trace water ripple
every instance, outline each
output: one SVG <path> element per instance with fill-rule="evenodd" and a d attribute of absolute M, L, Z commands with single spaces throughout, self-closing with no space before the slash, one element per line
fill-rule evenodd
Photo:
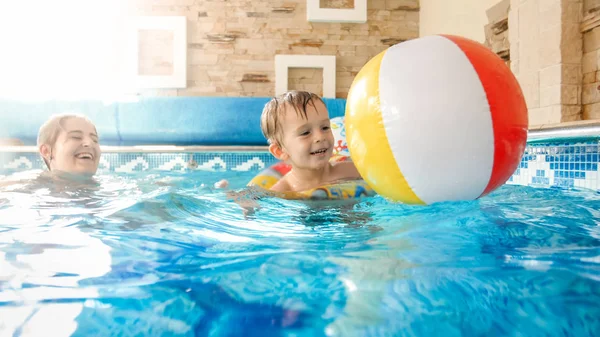
<path fill-rule="evenodd" d="M 255 201 L 253 212 L 248 212 L 225 191 L 210 188 L 214 182 L 224 177 L 230 180 L 234 189 L 241 188 L 250 177 L 244 174 L 199 172 L 186 174 L 164 173 L 100 176 L 90 183 L 58 183 L 23 173 L 18 184 L 0 188 L 0 335 L 20 336 L 25 331 L 42 331 L 51 336 L 130 335 L 231 336 L 235 335 L 356 336 L 490 335 L 499 336 L 592 336 L 600 330 L 600 194 L 587 191 L 505 186 L 478 201 L 442 203 L 424 207 L 391 203 L 380 196 L 355 202 L 305 202 L 263 198 Z"/>

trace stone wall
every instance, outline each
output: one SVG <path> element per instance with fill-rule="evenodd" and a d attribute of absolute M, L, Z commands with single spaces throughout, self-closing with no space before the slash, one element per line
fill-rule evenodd
<path fill-rule="evenodd" d="M 419 0 L 368 0 L 368 23 L 309 23 L 306 17 L 306 0 L 203 0 L 136 0 L 129 9 L 129 13 L 139 15 L 182 15 L 188 18 L 188 81 L 186 89 L 149 91 L 153 95 L 188 96 L 274 96 L 274 54 L 287 54 L 336 55 L 337 70 L 336 83 L 336 97 L 345 98 L 354 77 L 368 60 L 386 48 L 402 41 L 419 37 Z M 322 95 L 322 71 L 318 69 L 290 69 L 289 88 L 309 90 Z M 140 46 L 140 72 L 162 74 L 170 68 L 169 56 L 155 48 Z M 352 8 L 355 0 L 321 0 L 321 7 L 340 8 Z M 168 37 L 159 35 L 153 40 L 145 37 L 139 41 L 155 46 L 168 45 Z M 168 52 L 168 47 L 159 49 Z"/>
<path fill-rule="evenodd" d="M 581 30 L 583 34 L 583 63 L 582 67 L 583 75 L 583 91 L 582 95 L 583 113 L 583 119 L 600 119 L 600 25 L 600 0 L 584 0 L 584 18 L 581 26 Z"/>
<path fill-rule="evenodd" d="M 536 126 L 578 120 L 582 119 L 582 57 L 583 41 L 580 27 L 583 4 L 582 0 L 511 0 L 508 24 L 509 30 L 511 68 L 521 84 L 528 106 L 530 126 Z"/>
<path fill-rule="evenodd" d="M 494 6 L 487 10 L 486 12 L 489 22 L 484 28 L 485 36 L 485 40 L 484 44 L 504 60 L 506 64 L 510 67 L 510 48 L 509 37 L 508 16 L 510 5 L 510 0 L 502 0 Z"/>
<path fill-rule="evenodd" d="M 486 12 L 491 7 L 502 0 L 420 0 L 420 19 L 419 26 L 420 36 L 425 36 L 435 34 L 447 34 L 456 35 L 471 39 L 480 43 L 485 42 L 485 34 L 482 28 L 489 23 L 489 17 Z"/>

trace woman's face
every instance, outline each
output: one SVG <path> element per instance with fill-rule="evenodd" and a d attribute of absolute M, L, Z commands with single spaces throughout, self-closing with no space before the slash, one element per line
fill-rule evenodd
<path fill-rule="evenodd" d="M 68 118 L 62 122 L 62 129 L 59 134 L 54 145 L 51 147 L 47 146 L 41 150 L 42 154 L 49 164 L 50 170 L 81 174 L 92 175 L 96 173 L 98 167 L 101 154 L 98 138 L 95 126 L 84 119 L 78 118 Z"/>

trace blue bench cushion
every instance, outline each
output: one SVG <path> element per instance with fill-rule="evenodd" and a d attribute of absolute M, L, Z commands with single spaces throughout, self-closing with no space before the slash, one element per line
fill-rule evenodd
<path fill-rule="evenodd" d="M 39 127 L 52 115 L 58 113 L 75 112 L 88 116 L 96 125 L 103 145 L 244 145 L 255 146 L 268 145 L 260 129 L 260 116 L 263 108 L 270 98 L 266 97 L 153 97 L 141 99 L 135 102 L 122 102 L 107 104 L 97 101 L 59 102 L 55 101 L 37 102 L 0 101 L 0 138 L 15 138 L 20 140 L 26 145 L 35 145 Z M 323 99 L 332 118 L 344 116 L 346 99 Z"/>

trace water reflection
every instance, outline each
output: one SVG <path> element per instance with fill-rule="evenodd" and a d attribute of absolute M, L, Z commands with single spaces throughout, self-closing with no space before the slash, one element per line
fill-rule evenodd
<path fill-rule="evenodd" d="M 26 227 L 21 229 L 4 230 L 0 235 L 0 280 L 1 284 L 0 301 L 0 315 L 4 324 L 4 332 L 10 335 L 19 334 L 38 336 L 70 336 L 77 327 L 76 319 L 83 308 L 82 299 L 99 297 L 99 289 L 92 287 L 80 287 L 80 281 L 101 276 L 111 271 L 111 249 L 100 240 L 80 230 L 71 222 L 54 221 L 41 228 Z"/>
<path fill-rule="evenodd" d="M 24 335 L 29 332 L 55 336 L 124 335 L 299 335 L 423 335 L 484 334 L 495 331 L 502 335 L 572 332 L 578 335 L 591 335 L 600 328 L 600 310 L 595 303 L 600 300 L 598 218 L 600 196 L 596 194 L 508 187 L 476 202 L 442 203 L 426 207 L 392 204 L 379 197 L 356 201 L 334 202 L 304 202 L 266 198 L 257 200 L 255 212 L 249 217 L 225 192 L 204 187 L 223 177 L 212 174 L 162 174 L 98 176 L 93 185 L 74 184 L 63 186 L 24 183 L 0 188 L 0 300 L 1 334 Z M 240 177 L 240 187 L 247 179 Z"/>
<path fill-rule="evenodd" d="M 81 281 L 102 276 L 111 271 L 111 248 L 92 232 L 87 232 L 78 226 L 83 223 L 93 222 L 94 213 L 102 208 L 103 197 L 95 195 L 100 189 L 100 182 L 93 180 L 72 180 L 52 177 L 37 173 L 20 174 L 18 179 L 11 179 L 13 183 L 4 185 L 0 190 L 0 200 L 4 201 L 0 207 L 0 313 L 3 323 L 0 329 L 1 335 L 70 336 L 77 328 L 76 319 L 83 309 L 83 300 L 98 297 L 101 291 L 95 287 L 81 287 Z"/>

